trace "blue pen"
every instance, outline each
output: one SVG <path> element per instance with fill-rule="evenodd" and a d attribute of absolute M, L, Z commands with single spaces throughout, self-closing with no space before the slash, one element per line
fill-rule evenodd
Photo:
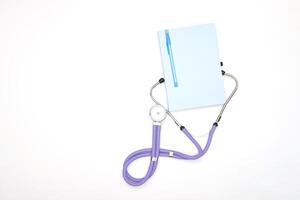
<path fill-rule="evenodd" d="M 172 73 L 174 86 L 174 87 L 178 87 L 178 83 L 176 73 L 174 61 L 171 45 L 171 42 L 169 32 L 168 30 L 165 30 L 166 43 L 167 51 L 169 56 Z"/>

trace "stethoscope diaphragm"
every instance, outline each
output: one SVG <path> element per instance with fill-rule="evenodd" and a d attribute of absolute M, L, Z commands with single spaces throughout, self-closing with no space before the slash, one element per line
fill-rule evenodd
<path fill-rule="evenodd" d="M 167 114 L 167 112 L 163 106 L 157 104 L 153 106 L 150 109 L 149 114 L 151 118 L 153 121 L 154 122 L 161 122 L 166 118 Z"/>

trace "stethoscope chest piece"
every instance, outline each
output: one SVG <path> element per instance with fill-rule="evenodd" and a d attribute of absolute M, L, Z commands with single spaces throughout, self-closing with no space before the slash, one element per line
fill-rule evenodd
<path fill-rule="evenodd" d="M 156 122 L 160 123 L 161 122 L 166 118 L 167 114 L 167 113 L 164 107 L 160 105 L 157 104 L 153 106 L 150 109 L 150 110 L 149 114 L 151 118 L 154 121 L 152 122 Z"/>

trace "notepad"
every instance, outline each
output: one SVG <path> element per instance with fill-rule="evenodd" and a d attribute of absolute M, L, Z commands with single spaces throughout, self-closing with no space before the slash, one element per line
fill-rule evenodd
<path fill-rule="evenodd" d="M 173 111 L 218 105 L 225 103 L 225 97 L 224 84 L 221 70 L 219 54 L 215 24 L 205 24 L 196 26 L 163 30 L 158 32 L 159 43 L 167 96 L 168 110 Z"/>

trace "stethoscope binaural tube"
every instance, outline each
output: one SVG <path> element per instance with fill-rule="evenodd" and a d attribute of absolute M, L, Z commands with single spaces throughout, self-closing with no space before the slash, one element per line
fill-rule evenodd
<path fill-rule="evenodd" d="M 153 97 L 152 92 L 155 87 L 164 82 L 163 78 L 161 79 L 151 87 L 150 96 L 152 99 L 160 109 L 152 107 L 149 115 L 154 108 L 158 110 L 157 112 L 160 113 L 164 110 L 165 113 L 161 113 L 171 117 L 176 125 L 179 126 L 180 129 L 194 145 L 198 151 L 196 155 L 190 155 L 173 150 L 166 149 L 160 148 L 160 144 L 161 122 L 166 118 L 164 115 L 158 116 L 156 120 L 151 116 L 153 121 L 152 134 L 152 147 L 138 150 L 130 154 L 125 160 L 123 166 L 123 177 L 125 181 L 129 184 L 133 186 L 139 186 L 145 183 L 154 173 L 157 167 L 159 157 L 172 157 L 177 159 L 194 160 L 199 158 L 203 156 L 208 150 L 212 141 L 212 138 L 220 120 L 223 113 L 227 105 L 237 90 L 238 88 L 238 82 L 236 78 L 232 75 L 222 71 L 222 74 L 231 78 L 235 81 L 235 87 L 223 105 L 221 110 L 216 120 L 213 124 L 209 132 L 207 142 L 203 150 L 200 145 L 189 132 L 185 127 L 180 124 L 172 114 Z M 130 175 L 128 171 L 129 165 L 134 161 L 143 157 L 150 157 L 150 163 L 146 175 L 142 178 L 136 178 Z"/>

